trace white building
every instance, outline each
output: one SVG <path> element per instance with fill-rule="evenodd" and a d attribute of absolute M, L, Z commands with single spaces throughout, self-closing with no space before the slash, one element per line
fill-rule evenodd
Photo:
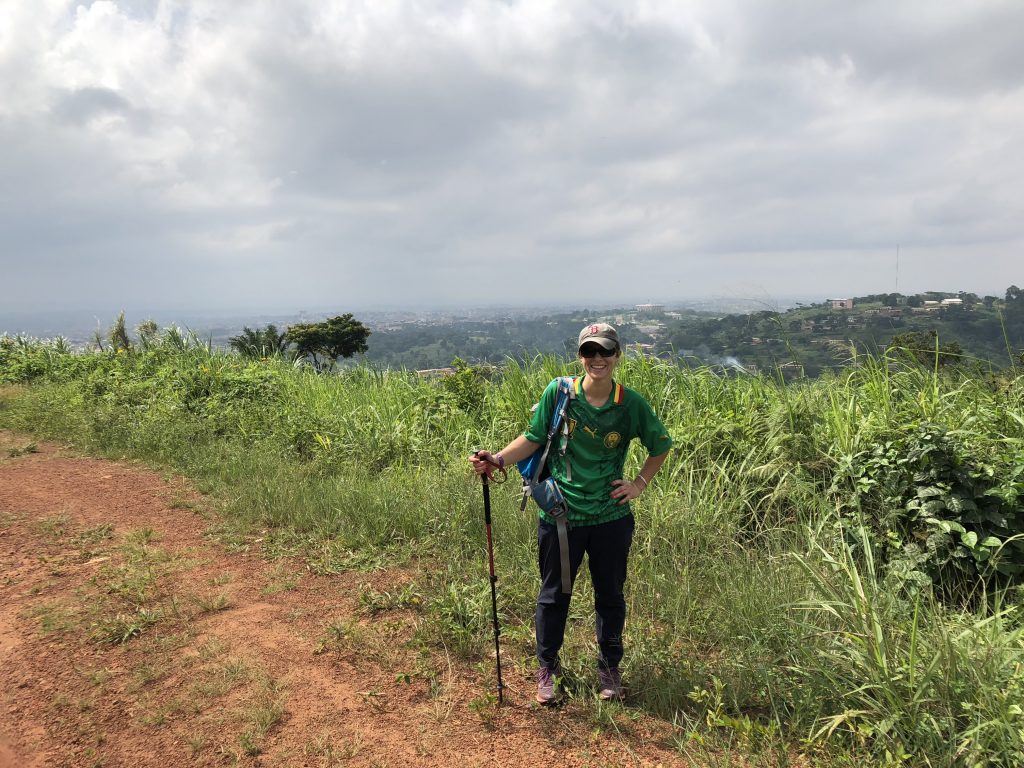
<path fill-rule="evenodd" d="M 664 314 L 664 304 L 638 304 L 636 307 L 636 311 L 638 315 L 648 315 L 646 316 Z"/>

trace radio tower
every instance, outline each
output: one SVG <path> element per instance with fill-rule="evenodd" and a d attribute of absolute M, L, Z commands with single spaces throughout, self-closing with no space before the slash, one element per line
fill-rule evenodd
<path fill-rule="evenodd" d="M 897 243 L 895 266 L 895 293 L 899 295 L 899 259 L 900 247 Z"/>

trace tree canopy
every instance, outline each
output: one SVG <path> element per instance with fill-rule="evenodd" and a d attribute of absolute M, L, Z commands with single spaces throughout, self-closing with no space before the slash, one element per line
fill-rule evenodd
<path fill-rule="evenodd" d="M 371 332 L 349 312 L 321 322 L 290 325 L 286 332 L 286 339 L 296 346 L 299 356 L 310 358 L 317 369 L 333 368 L 339 358 L 348 358 L 358 353 L 364 353 L 367 349 L 366 341 Z"/>
<path fill-rule="evenodd" d="M 286 332 L 279 332 L 275 324 L 268 324 L 262 331 L 253 329 L 245 326 L 240 334 L 229 338 L 229 345 L 244 357 L 254 359 L 285 355 L 288 345 L 286 338 Z"/>
<path fill-rule="evenodd" d="M 895 335 L 888 345 L 889 349 L 897 349 L 904 353 L 907 357 L 925 366 L 937 365 L 942 366 L 954 365 L 960 362 L 963 357 L 963 351 L 956 341 L 943 344 L 938 343 L 938 333 L 933 329 L 927 331 L 910 331 Z"/>

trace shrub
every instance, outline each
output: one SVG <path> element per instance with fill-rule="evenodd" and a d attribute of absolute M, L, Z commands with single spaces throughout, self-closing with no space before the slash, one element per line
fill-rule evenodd
<path fill-rule="evenodd" d="M 844 458 L 831 490 L 844 492 L 841 499 L 846 529 L 855 539 L 859 512 L 865 517 L 867 534 L 891 573 L 905 581 L 934 584 L 946 598 L 965 597 L 979 580 L 986 584 L 1012 581 L 1024 573 L 1024 515 L 1019 502 L 1024 463 L 1002 467 L 1000 471 L 976 457 L 960 437 L 935 424 L 923 424 L 904 436 L 889 438 L 871 449 Z"/>

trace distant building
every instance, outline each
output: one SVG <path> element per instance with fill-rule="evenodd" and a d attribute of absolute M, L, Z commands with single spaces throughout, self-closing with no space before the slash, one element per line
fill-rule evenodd
<path fill-rule="evenodd" d="M 453 367 L 443 367 L 445 368 L 425 369 L 416 370 L 416 375 L 423 378 L 439 378 L 456 374 L 457 370 Z"/>
<path fill-rule="evenodd" d="M 636 307 L 637 316 L 652 316 L 664 314 L 664 304 L 638 304 Z"/>
<path fill-rule="evenodd" d="M 960 298 L 946 298 L 941 301 L 941 306 L 962 306 L 964 301 Z"/>
<path fill-rule="evenodd" d="M 841 298 L 839 299 L 830 299 L 829 302 L 832 309 L 837 310 L 846 310 L 853 309 L 854 301 L 852 298 Z"/>

